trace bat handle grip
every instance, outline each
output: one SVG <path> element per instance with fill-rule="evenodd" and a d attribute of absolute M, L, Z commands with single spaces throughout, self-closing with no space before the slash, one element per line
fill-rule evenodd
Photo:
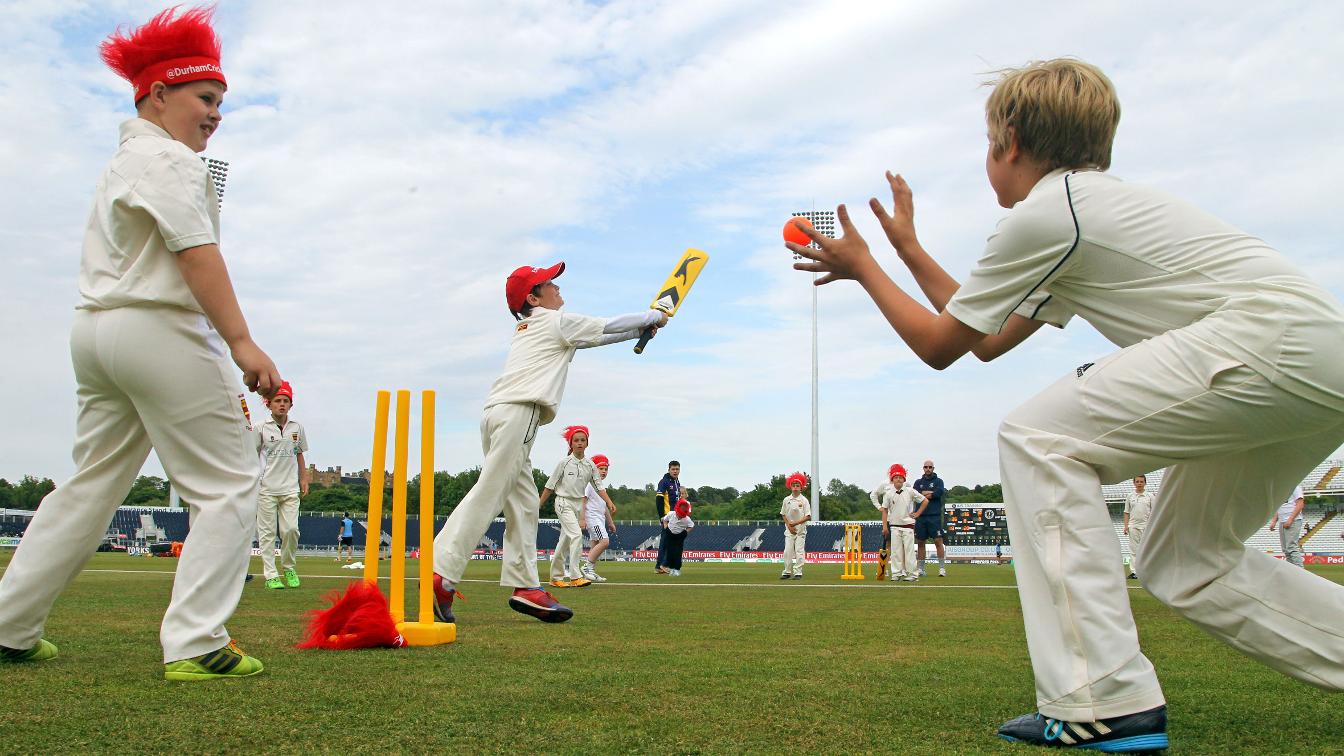
<path fill-rule="evenodd" d="M 634 349 L 634 354 L 642 354 L 645 347 L 653 335 L 653 327 L 649 326 L 644 329 Z"/>

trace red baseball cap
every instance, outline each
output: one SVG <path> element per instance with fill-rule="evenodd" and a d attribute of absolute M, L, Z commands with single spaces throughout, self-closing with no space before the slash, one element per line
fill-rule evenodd
<path fill-rule="evenodd" d="M 511 313 L 519 313 L 525 304 L 527 296 L 535 286 L 552 280 L 560 276 L 565 269 L 565 262 L 560 262 L 548 268 L 539 268 L 527 266 L 520 267 L 511 273 L 506 282 L 506 301 Z"/>

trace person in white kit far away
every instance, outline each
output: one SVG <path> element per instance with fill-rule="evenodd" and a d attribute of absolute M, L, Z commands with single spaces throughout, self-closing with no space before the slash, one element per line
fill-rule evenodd
<path fill-rule="evenodd" d="M 1261 240 L 1171 195 L 1106 175 L 1121 109 L 1113 85 L 1098 68 L 1074 59 L 1055 59 L 999 72 L 986 105 L 989 144 L 984 169 L 1005 215 L 963 283 L 951 277 L 919 243 L 910 188 L 901 176 L 887 173 L 893 209 L 869 202 L 889 240 L 933 307 L 927 310 L 888 278 L 841 206 L 836 215 L 845 234 L 837 240 L 803 229 L 819 249 L 786 244 L 807 259 L 794 267 L 821 275 L 816 283 L 857 279 L 908 347 L 933 368 L 944 369 L 969 352 L 988 362 L 1018 345 L 1047 322 L 1060 327 L 1077 314 L 1121 349 L 1085 362 L 1005 417 L 998 434 L 1001 477 L 1027 638 L 1035 679 L 1037 710 L 1002 724 L 999 737 L 1036 745 L 1127 752 L 1168 748 L 1166 700 L 1152 664 L 1141 652 L 1122 571 L 1120 546 L 1100 486 L 1164 467 L 1166 473 L 1142 540 L 1138 577 L 1152 595 L 1224 643 L 1285 674 L 1328 690 L 1344 690 L 1344 587 L 1246 546 L 1245 542 L 1305 475 L 1344 441 L 1344 309 L 1316 280 Z"/>
<path fill-rule="evenodd" d="M 785 545 L 783 555 L 784 569 L 779 579 L 802 579 L 805 562 L 807 523 L 812 520 L 810 501 L 802 492 L 808 482 L 806 476 L 800 472 L 795 472 L 786 479 L 786 487 L 790 489 L 791 494 L 783 499 L 780 513 L 785 525 Z"/>
<path fill-rule="evenodd" d="M 585 489 L 584 526 L 589 531 L 590 545 L 589 554 L 582 568 L 583 577 L 593 582 L 605 582 L 608 580 L 596 572 L 596 564 L 609 545 L 610 535 L 617 532 L 613 517 L 618 510 L 606 493 L 589 484 Z M 605 482 L 609 470 L 610 462 L 606 455 L 598 454 L 592 456 L 592 460 L 599 472 L 601 480 Z"/>
<path fill-rule="evenodd" d="M 296 558 L 299 535 L 298 518 L 301 495 L 307 496 L 309 480 L 304 454 L 309 450 L 306 432 L 302 425 L 288 417 L 293 401 L 293 389 L 286 380 L 266 404 L 272 416 L 258 428 L 256 444 L 262 460 L 262 472 L 256 520 L 257 537 L 266 589 L 299 588 L 301 583 L 296 567 Z M 281 542 L 281 563 L 283 581 L 275 563 L 274 543 L 278 531 Z"/>
<path fill-rule="evenodd" d="M 456 622 L 452 607 L 458 584 L 476 546 L 496 516 L 502 512 L 506 519 L 501 585 L 514 589 L 508 605 L 513 609 L 546 622 L 564 622 L 573 616 L 572 610 L 560 604 L 540 586 L 536 562 L 539 498 L 533 478 L 530 452 L 539 427 L 554 421 L 562 397 L 570 363 L 577 349 L 601 346 L 637 338 L 646 329 L 656 330 L 667 322 L 666 314 L 654 309 L 607 319 L 560 312 L 564 302 L 555 280 L 566 269 L 563 261 L 547 268 L 521 267 L 511 273 L 505 284 L 506 305 L 517 321 L 503 372 L 493 385 L 486 401 L 480 428 L 484 457 L 478 481 L 452 512 L 434 540 L 434 571 L 435 615 L 440 622 Z"/>
<path fill-rule="evenodd" d="M 224 626 L 241 598 L 255 528 L 259 467 L 242 384 L 268 398 L 282 383 L 274 363 L 252 339 L 220 251 L 218 195 L 200 155 L 220 123 L 226 83 L 220 64 L 221 44 L 211 25 L 212 8 L 171 8 L 140 27 L 117 32 L 100 46 L 104 62 L 133 86 L 136 117 L 121 123 L 118 150 L 99 181 L 83 240 L 77 307 L 70 342 L 78 399 L 73 457 L 77 472 L 42 501 L 0 582 L 0 661 L 42 661 L 56 656 L 56 647 L 41 636 L 51 605 L 96 549 L 152 448 L 190 511 L 190 523 L 160 631 L 165 679 L 185 681 L 251 676 L 264 670 L 260 661 L 242 652 Z"/>
<path fill-rule="evenodd" d="M 918 518 L 926 511 L 930 500 L 927 495 L 906 484 L 907 472 L 903 465 L 893 464 L 889 469 L 889 483 L 880 487 L 869 496 L 877 495 L 880 491 L 879 507 L 882 511 L 882 531 L 889 541 L 890 580 L 915 582 L 920 578 L 920 571 L 917 561 L 915 543 L 915 529 Z"/>
<path fill-rule="evenodd" d="M 1137 579 L 1137 559 L 1143 536 L 1155 498 L 1154 494 L 1146 490 L 1147 478 L 1141 474 L 1133 479 L 1135 490 L 1126 496 L 1123 518 L 1123 532 L 1129 536 L 1131 547 L 1131 564 L 1130 579 Z"/>
<path fill-rule="evenodd" d="M 1303 488 L 1299 485 L 1294 490 L 1287 501 L 1279 506 L 1270 522 L 1269 529 L 1273 531 L 1278 528 L 1284 561 L 1299 567 L 1304 567 L 1304 552 L 1299 542 L 1302 536 L 1303 528 L 1302 512 L 1305 505 Z"/>
<path fill-rule="evenodd" d="M 544 506 L 553 492 L 556 497 L 555 510 L 561 525 L 561 536 L 552 557 L 550 571 L 550 585 L 556 587 L 586 587 L 593 581 L 581 574 L 582 536 L 579 518 L 584 507 L 586 490 L 594 486 L 600 496 L 609 504 L 602 476 L 593 461 L 585 456 L 589 435 L 589 428 L 580 425 L 567 427 L 563 434 L 570 448 L 570 453 L 556 467 L 540 495 L 539 506 Z"/>
<path fill-rule="evenodd" d="M 676 504 L 673 509 L 663 516 L 662 522 L 668 534 L 667 540 L 666 557 L 669 574 L 674 577 L 680 576 L 683 559 L 684 542 L 694 527 L 694 523 L 690 516 L 692 507 L 686 499 L 680 499 Z"/>

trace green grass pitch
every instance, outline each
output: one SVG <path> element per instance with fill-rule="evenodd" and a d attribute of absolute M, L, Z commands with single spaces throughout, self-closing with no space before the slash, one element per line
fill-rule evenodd
<path fill-rule="evenodd" d="M 271 592 L 257 579 L 248 585 L 229 629 L 244 648 L 267 664 L 265 674 L 249 679 L 188 684 L 164 682 L 157 638 L 159 620 L 168 600 L 174 560 L 98 554 L 58 601 L 46 631 L 62 655 L 50 664 L 0 665 L 0 753 L 95 752 L 408 753 L 1037 753 L 1031 748 L 997 741 L 994 731 L 1002 720 L 1033 709 L 1032 680 L 1011 566 L 953 565 L 947 578 L 928 577 L 916 584 L 875 584 L 870 564 L 865 582 L 839 580 L 840 566 L 810 565 L 805 581 L 781 583 L 778 565 L 687 564 L 680 578 L 655 576 L 647 563 L 606 564 L 609 583 L 555 592 L 577 615 L 564 625 L 547 625 L 508 609 L 497 562 L 472 562 L 458 607 L 459 642 L 444 647 L 346 652 L 297 651 L 305 613 L 352 576 L 329 559 L 300 558 L 303 588 Z M 1284 677 L 1221 646 L 1129 582 L 1143 647 L 1159 669 L 1170 704 L 1172 753 L 1344 753 L 1339 698 Z M 1344 567 L 1312 568 L 1329 581 L 1344 582 Z M 414 614 L 414 582 L 407 584 L 407 606 Z"/>

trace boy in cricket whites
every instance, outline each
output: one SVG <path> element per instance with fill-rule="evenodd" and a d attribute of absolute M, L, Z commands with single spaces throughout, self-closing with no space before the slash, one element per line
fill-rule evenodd
<path fill-rule="evenodd" d="M 592 460 L 585 457 L 590 432 L 586 426 L 577 425 L 566 428 L 564 435 L 571 451 L 556 467 L 540 495 L 539 506 L 543 506 L 553 493 L 556 497 L 555 510 L 561 525 L 561 536 L 551 559 L 550 585 L 554 587 L 587 587 L 592 581 L 581 574 L 582 540 L 579 517 L 584 506 L 586 490 L 593 486 L 608 505 L 614 507 L 607 496 L 601 474 Z"/>
<path fill-rule="evenodd" d="M 71 347 L 78 397 L 73 476 L 44 499 L 0 582 L 0 661 L 35 661 L 55 658 L 58 649 L 41 635 L 53 602 L 94 551 L 152 448 L 190 510 L 191 530 L 184 543 L 160 634 L 167 680 L 194 680 L 255 675 L 263 664 L 240 651 L 224 626 L 236 607 L 243 588 L 255 525 L 259 464 L 242 389 L 229 355 L 249 388 L 269 398 L 282 382 L 273 361 L 252 341 L 219 248 L 218 198 L 211 178 L 199 155 L 220 123 L 226 83 L 220 64 L 220 42 L 211 25 L 212 8 L 197 8 L 175 15 L 175 8 L 164 11 L 139 28 L 111 35 L 100 47 L 104 62 L 132 84 L 136 116 L 120 124 L 120 146 L 100 180 L 84 237 Z"/>
<path fill-rule="evenodd" d="M 918 518 L 925 512 L 930 500 L 927 495 L 906 484 L 907 470 L 900 464 L 893 464 L 889 469 L 889 483 L 879 487 L 874 493 L 881 492 L 879 507 L 882 512 L 882 526 L 885 539 L 889 542 L 889 575 L 892 582 L 903 580 L 913 582 L 919 580 L 920 574 L 916 560 L 915 541 L 915 528 Z"/>
<path fill-rule="evenodd" d="M 555 280 L 566 269 L 563 261 L 547 268 L 519 267 L 506 279 L 506 303 L 517 322 L 502 375 L 491 388 L 480 427 L 484 458 L 478 482 L 453 511 L 434 541 L 435 615 L 440 622 L 455 622 L 452 606 L 458 584 L 473 551 L 495 517 L 502 512 L 506 519 L 501 585 L 514 588 L 509 607 L 547 622 L 566 622 L 574 613 L 541 588 L 535 560 L 539 499 L 532 476 L 530 453 L 538 428 L 554 420 L 564 389 L 569 365 L 577 349 L 595 347 L 637 338 L 644 329 L 666 325 L 667 315 L 655 309 L 607 319 L 560 312 L 564 301 Z"/>
<path fill-rule="evenodd" d="M 1155 499 L 1153 493 L 1146 491 L 1146 476 L 1140 475 L 1133 478 L 1134 491 L 1127 495 L 1123 515 L 1123 532 L 1129 537 L 1131 554 L 1131 569 L 1128 579 L 1137 579 L 1137 555 L 1142 544 L 1143 536 Z"/>
<path fill-rule="evenodd" d="M 582 568 L 583 577 L 593 582 L 606 582 L 606 578 L 596 573 L 595 565 L 610 543 L 610 534 L 615 533 L 616 529 L 613 517 L 617 510 L 606 491 L 597 489 L 591 482 L 585 489 L 584 522 L 590 538 L 589 554 Z M 605 481 L 609 470 L 610 461 L 606 455 L 598 454 L 592 456 L 592 462 L 597 467 L 601 481 Z"/>
<path fill-rule="evenodd" d="M 857 279 L 905 343 L 929 365 L 942 370 L 970 351 L 987 362 L 1015 347 L 1046 322 L 1059 326 L 1078 314 L 1122 349 L 1105 357 L 1091 358 L 1007 416 L 999 428 L 999 453 L 1006 508 L 1039 710 L 1005 723 L 998 732 L 1005 740 L 1124 753 L 1168 747 L 1166 700 L 1151 662 L 1141 653 L 1120 563 L 1120 546 L 1102 497 L 1101 485 L 1167 466 L 1141 549 L 1139 579 L 1152 594 L 1220 641 L 1288 675 L 1328 690 L 1344 689 L 1344 587 L 1249 548 L 1244 542 L 1315 465 L 1344 442 L 1344 308 L 1313 279 L 1264 242 L 1174 197 L 1106 175 L 1120 110 L 1113 84 L 1098 68 L 1074 59 L 1057 59 L 1001 72 L 986 105 L 989 143 L 985 172 L 1001 206 L 1009 208 L 972 272 L 959 284 L 923 249 L 915 232 L 911 190 L 902 177 L 887 173 L 893 201 L 891 214 L 875 199 L 870 202 L 890 241 L 934 308 L 926 310 L 886 276 L 840 206 L 841 239 L 805 232 L 821 249 L 788 245 L 809 260 L 794 267 L 823 274 L 817 283 Z"/>
<path fill-rule="evenodd" d="M 801 493 L 807 484 L 807 478 L 802 472 L 795 472 L 786 479 L 786 486 L 791 492 L 782 502 L 780 514 L 785 526 L 783 559 L 784 565 L 780 580 L 796 579 L 801 581 L 805 563 L 807 522 L 811 521 L 812 517 L 809 499 Z"/>
<path fill-rule="evenodd" d="M 296 570 L 296 555 L 299 538 L 298 518 L 301 495 L 307 496 L 309 481 L 304 455 L 309 450 L 305 428 L 288 416 L 293 403 L 293 391 L 289 382 L 285 380 L 267 404 L 272 416 L 257 430 L 256 447 L 262 461 L 262 473 L 256 520 L 257 538 L 266 589 L 299 588 L 301 583 Z M 277 527 L 281 543 L 281 565 L 284 580 L 276 568 L 274 548 Z"/>

